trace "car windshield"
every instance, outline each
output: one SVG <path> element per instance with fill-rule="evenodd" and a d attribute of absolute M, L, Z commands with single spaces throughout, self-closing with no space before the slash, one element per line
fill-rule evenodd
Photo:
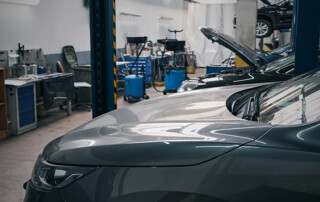
<path fill-rule="evenodd" d="M 291 56 L 284 57 L 269 63 L 268 64 L 261 67 L 260 68 L 259 70 L 262 71 L 270 72 L 273 71 L 278 71 L 288 66 L 293 65 L 295 57 L 294 55 L 289 55 Z M 280 72 L 283 73 L 287 73 L 285 72 Z"/>
<path fill-rule="evenodd" d="M 320 99 L 320 70 L 319 68 L 309 73 L 304 74 L 282 83 L 271 88 L 261 95 L 259 102 L 260 104 L 260 115 L 258 119 L 259 122 L 269 123 L 275 125 L 293 125 L 312 122 L 316 121 L 320 119 L 320 107 L 318 103 Z"/>

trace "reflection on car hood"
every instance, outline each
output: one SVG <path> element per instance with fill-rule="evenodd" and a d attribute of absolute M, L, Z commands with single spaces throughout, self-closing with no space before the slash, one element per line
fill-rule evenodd
<path fill-rule="evenodd" d="M 226 101 L 229 96 L 241 90 L 258 86 L 258 84 L 216 88 L 195 91 L 187 93 L 182 93 L 141 102 L 126 108 L 111 112 L 97 118 L 59 138 L 48 144 L 43 153 L 47 161 L 52 163 L 70 165 L 124 166 L 181 166 L 199 164 L 221 155 L 256 139 L 266 132 L 272 126 L 255 122 L 246 121 L 232 115 L 226 107 Z"/>
<path fill-rule="evenodd" d="M 232 51 L 237 55 L 244 61 L 249 65 L 256 68 L 260 67 L 260 65 L 257 60 L 257 58 L 261 58 L 255 51 L 242 44 L 238 42 L 230 36 L 227 35 L 219 32 L 220 31 L 207 27 L 204 27 L 200 28 L 201 32 L 210 40 L 214 42 L 216 42 Z"/>

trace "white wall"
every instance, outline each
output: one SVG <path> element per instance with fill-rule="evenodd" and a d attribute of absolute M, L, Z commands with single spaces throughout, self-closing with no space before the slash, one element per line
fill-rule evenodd
<path fill-rule="evenodd" d="M 126 36 L 148 36 L 148 39 L 154 41 L 160 38 L 164 38 L 168 35 L 168 38 L 174 38 L 174 35 L 169 33 L 166 28 L 177 29 L 184 29 L 187 22 L 186 18 L 187 14 L 187 10 L 188 4 L 183 2 L 183 0 L 116 0 L 117 22 L 117 48 L 124 48 L 126 41 Z M 132 13 L 137 14 L 141 14 L 141 17 L 136 17 L 120 15 L 121 12 Z M 177 39 L 183 40 L 185 35 L 185 31 L 183 33 L 177 34 Z M 173 20 L 157 20 L 161 16 L 173 18 Z"/>
<path fill-rule="evenodd" d="M 39 5 L 31 6 L 4 3 L 0 3 L 0 50 L 4 50 L 17 49 L 18 42 L 24 44 L 26 49 L 38 48 L 42 48 L 45 54 L 61 53 L 62 47 L 66 45 L 73 45 L 77 51 L 90 51 L 90 35 L 89 14 L 89 10 L 83 6 L 83 0 L 41 0 Z"/>
<path fill-rule="evenodd" d="M 83 6 L 83 0 L 41 0 L 39 5 L 31 6 L 12 4 L 0 2 L 0 50 L 6 50 L 17 49 L 18 42 L 24 44 L 26 49 L 38 48 L 42 48 L 45 54 L 61 53 L 61 48 L 66 45 L 71 45 L 75 46 L 76 51 L 90 51 L 90 31 L 89 10 Z M 160 37 L 166 37 L 173 38 L 173 35 L 166 31 L 167 26 L 173 29 L 184 29 L 186 21 L 184 17 L 187 13 L 187 4 L 180 0 L 116 0 L 117 12 L 117 48 L 123 48 L 125 44 L 125 36 L 148 36 L 149 39 L 154 41 Z M 120 12 L 129 12 L 142 14 L 141 18 L 136 18 L 125 16 L 120 16 Z M 165 20 L 161 21 L 158 27 L 158 16 L 172 17 L 174 20 L 167 21 Z M 184 33 L 178 35 L 178 39 L 184 39 Z"/>
<path fill-rule="evenodd" d="M 189 6 L 187 19 L 189 22 L 187 26 L 187 41 L 190 46 L 191 50 L 193 50 L 197 57 L 197 66 L 205 66 L 213 64 L 221 64 L 222 61 L 230 56 L 231 51 L 225 48 L 217 43 L 214 44 L 209 40 L 200 32 L 199 27 L 203 26 L 207 26 L 216 29 L 221 32 L 229 35 L 235 38 L 235 29 L 233 29 L 233 20 L 235 13 L 235 4 L 197 4 L 191 3 Z"/>

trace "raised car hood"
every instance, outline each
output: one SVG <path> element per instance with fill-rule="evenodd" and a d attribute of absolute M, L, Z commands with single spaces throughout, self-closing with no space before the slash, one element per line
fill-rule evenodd
<path fill-rule="evenodd" d="M 239 147 L 258 138 L 268 130 L 270 126 L 240 119 L 232 115 L 225 106 L 226 100 L 230 95 L 242 89 L 253 87 L 258 85 L 225 87 L 200 90 L 187 93 L 182 93 L 141 102 L 126 108 L 114 111 L 95 119 L 48 144 L 43 153 L 47 161 L 55 164 L 76 165 L 115 166 L 184 166 L 202 163 Z"/>
<path fill-rule="evenodd" d="M 260 67 L 260 65 L 257 60 L 257 58 L 263 59 L 255 52 L 255 51 L 242 44 L 238 42 L 230 36 L 227 35 L 219 32 L 220 31 L 207 27 L 201 27 L 200 29 L 203 34 L 210 40 L 213 42 L 216 42 L 232 51 L 237 55 L 250 66 L 256 68 Z"/>

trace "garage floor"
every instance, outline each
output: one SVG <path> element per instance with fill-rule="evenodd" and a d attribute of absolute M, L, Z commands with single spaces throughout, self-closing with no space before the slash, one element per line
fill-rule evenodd
<path fill-rule="evenodd" d="M 88 121 L 92 118 L 92 113 L 85 110 L 78 109 L 74 110 L 72 116 L 67 116 L 65 112 L 58 109 L 54 109 L 49 112 L 45 118 L 39 119 L 38 128 L 34 130 L 17 137 L 13 137 L 0 141 L 0 202 L 16 202 L 23 201 L 25 192 L 22 187 L 23 183 L 30 179 L 33 166 L 37 157 L 42 151 L 46 144 L 76 127 Z M 123 108 L 129 106 L 130 104 L 123 101 L 123 92 L 118 92 L 118 108 Z M 147 93 L 151 99 L 162 95 L 162 93 L 157 92 L 152 87 L 147 89 Z M 205 74 L 205 68 L 198 68 L 195 74 L 188 75 L 190 78 Z"/>

